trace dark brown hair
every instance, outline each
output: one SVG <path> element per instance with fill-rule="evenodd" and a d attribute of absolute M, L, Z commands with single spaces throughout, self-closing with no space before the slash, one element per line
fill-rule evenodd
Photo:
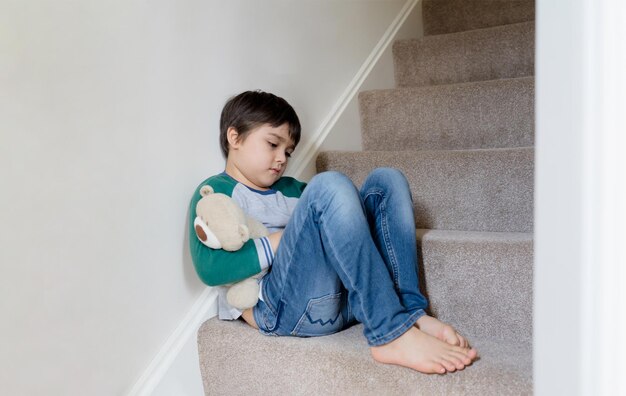
<path fill-rule="evenodd" d="M 220 146 L 225 159 L 228 157 L 229 147 L 227 136 L 227 131 L 230 127 L 234 127 L 238 133 L 239 139 L 244 139 L 251 130 L 265 124 L 269 124 L 273 127 L 278 127 L 286 123 L 289 125 L 289 135 L 295 146 L 300 141 L 301 127 L 298 117 L 294 109 L 286 100 L 273 94 L 258 90 L 254 91 L 247 91 L 231 98 L 227 101 L 222 111 L 220 119 Z"/>

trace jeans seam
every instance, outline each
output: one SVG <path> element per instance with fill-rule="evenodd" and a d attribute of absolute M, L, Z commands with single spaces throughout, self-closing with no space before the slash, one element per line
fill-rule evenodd
<path fill-rule="evenodd" d="M 363 299 L 360 293 L 354 286 L 351 278 L 347 275 L 347 279 L 350 283 L 350 288 L 354 294 L 358 296 L 359 304 L 362 312 L 366 312 L 363 305 Z M 328 242 L 332 249 L 332 253 L 339 266 L 344 273 L 344 274 L 348 274 L 344 267 L 341 260 L 337 256 L 335 252 L 336 248 L 333 245 L 333 241 L 329 239 Z M 363 316 L 364 324 L 367 328 L 371 328 L 371 324 L 367 323 L 367 318 L 365 315 Z M 320 221 L 320 225 L 324 223 L 321 215 L 319 219 Z M 350 293 L 350 291 L 347 292 Z"/>
<path fill-rule="evenodd" d="M 371 191 L 367 193 L 364 200 L 366 200 L 371 195 L 377 195 L 381 197 L 381 203 L 379 206 L 381 221 L 382 235 L 385 247 L 386 252 L 389 259 L 392 271 L 392 276 L 394 285 L 398 290 L 399 288 L 398 271 L 399 273 L 395 251 L 390 242 L 389 230 L 387 225 L 388 223 L 386 211 L 385 198 L 384 191 L 381 190 Z"/>
<path fill-rule="evenodd" d="M 293 252 L 297 250 L 296 247 L 300 238 L 298 236 L 298 239 L 294 245 L 294 249 L 291 249 L 289 258 L 287 262 L 289 263 L 288 270 L 284 273 L 284 278 L 281 282 L 280 296 L 278 304 L 285 304 L 284 299 L 284 292 L 287 282 L 286 280 L 289 278 L 289 274 L 292 270 Z M 301 235 L 302 229 L 307 221 L 303 221 L 296 234 L 297 235 Z M 274 313 L 278 320 L 278 314 L 277 309 Z M 307 220 L 311 216 L 310 211 L 310 207 L 308 216 L 307 214 Z M 272 308 L 271 303 L 267 304 Z"/>
<path fill-rule="evenodd" d="M 261 286 L 261 292 L 263 296 L 263 301 L 264 301 L 266 305 L 273 314 L 276 315 L 276 310 L 275 308 L 266 296 L 265 289 L 267 285 L 267 282 L 263 282 Z"/>
<path fill-rule="evenodd" d="M 268 325 L 267 310 L 260 311 L 259 304 L 253 308 L 252 314 L 253 312 L 253 317 L 261 333 L 267 335 L 275 335 L 273 331 L 268 329 L 271 327 Z M 264 305 L 269 308 L 269 304 Z"/>
<path fill-rule="evenodd" d="M 399 289 L 398 266 L 395 251 L 390 241 L 388 222 L 386 211 L 386 207 L 384 197 L 379 208 L 381 212 L 381 227 L 383 231 L 383 239 L 385 243 L 385 248 L 387 252 L 392 269 L 394 286 Z"/>
<path fill-rule="evenodd" d="M 281 280 L 280 297 L 277 302 L 278 307 L 273 307 L 272 303 L 267 298 L 266 304 L 270 309 L 274 315 L 276 320 L 276 324 L 274 326 L 273 331 L 275 331 L 278 326 L 279 319 L 279 310 L 288 304 L 284 301 L 285 295 L 285 288 L 287 284 L 287 279 L 289 279 L 289 275 L 292 271 L 293 261 L 293 253 L 298 250 L 297 247 L 300 240 L 299 236 L 294 244 L 294 248 L 290 250 L 290 254 L 286 262 L 289 263 L 288 268 L 284 275 L 284 279 Z M 306 224 L 308 220 L 314 221 L 314 214 L 310 212 L 313 210 L 309 207 L 307 211 L 307 215 L 304 221 L 300 225 L 296 233 L 298 236 L 302 234 L 302 230 Z M 264 282 L 264 287 L 267 282 Z"/>

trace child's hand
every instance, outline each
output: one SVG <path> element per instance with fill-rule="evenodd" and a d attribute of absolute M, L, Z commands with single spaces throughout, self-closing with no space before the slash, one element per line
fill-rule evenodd
<path fill-rule="evenodd" d="M 270 242 L 273 251 L 275 254 L 277 250 L 283 233 L 283 230 L 273 233 L 268 236 L 268 239 Z"/>

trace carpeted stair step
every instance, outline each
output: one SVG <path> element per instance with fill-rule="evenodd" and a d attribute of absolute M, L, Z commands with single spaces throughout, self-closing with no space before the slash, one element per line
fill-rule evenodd
<path fill-rule="evenodd" d="M 395 40 L 393 47 L 396 85 L 400 87 L 448 84 L 464 82 L 479 81 L 530 76 L 534 75 L 534 22 L 525 22 L 515 24 L 442 35 L 425 36 L 420 39 Z"/>
<path fill-rule="evenodd" d="M 422 6 L 424 30 L 425 35 L 443 34 L 509 24 L 535 20 L 535 0 L 422 0 Z"/>
<path fill-rule="evenodd" d="M 465 371 L 444 376 L 424 375 L 402 368 L 377 364 L 371 359 L 368 347 L 362 335 L 362 326 L 358 325 L 335 335 L 309 339 L 264 336 L 241 322 L 224 322 L 214 318 L 204 323 L 198 334 L 198 349 L 206 394 L 250 394 L 280 389 L 283 394 L 334 394 L 395 395 L 466 394 L 530 394 L 532 387 L 531 309 L 532 305 L 532 288 L 527 287 L 532 279 L 532 235 L 524 233 L 500 233 L 417 230 L 417 238 L 422 265 L 422 288 L 430 299 L 432 312 L 442 319 L 455 325 L 479 351 L 481 358 Z M 236 375 L 232 374 L 233 365 L 237 367 Z M 218 362 L 231 362 L 227 366 Z"/>
<path fill-rule="evenodd" d="M 445 375 L 426 375 L 401 367 L 379 364 L 372 359 L 366 342 L 362 335 L 362 325 L 357 325 L 334 335 L 314 338 L 271 337 L 262 335 L 241 321 L 229 322 L 213 318 L 203 324 L 198 333 L 198 348 L 202 375 L 206 395 L 246 395 L 263 393 L 293 395 L 434 395 L 467 394 L 501 395 L 508 394 L 532 394 L 532 364 L 531 347 L 522 343 L 509 343 L 471 338 L 472 345 L 479 349 L 480 359 L 463 371 Z"/>
<path fill-rule="evenodd" d="M 532 290 L 533 266 L 533 238 L 531 233 L 518 233 L 430 230 L 417 230 L 419 252 L 423 272 L 420 277 L 423 283 L 421 288 L 429 298 L 431 311 L 437 317 L 455 326 L 462 334 L 483 339 L 531 344 L 532 340 Z"/>
<path fill-rule="evenodd" d="M 533 167 L 534 148 L 513 148 L 511 149 L 416 151 L 324 152 L 319 155 L 317 161 L 317 172 L 329 170 L 341 171 L 349 176 L 359 186 L 371 170 L 378 167 L 393 167 L 401 170 L 406 176 L 411 187 L 417 228 L 478 231 L 509 232 L 531 232 L 533 225 Z"/>
<path fill-rule="evenodd" d="M 362 133 L 364 150 L 432 150 L 519 147 L 533 146 L 534 142 L 534 77 L 529 77 L 445 85 L 366 91 L 359 94 Z"/>

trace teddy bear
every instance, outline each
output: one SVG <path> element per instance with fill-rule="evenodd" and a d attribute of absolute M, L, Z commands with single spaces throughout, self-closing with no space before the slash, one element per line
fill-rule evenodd
<path fill-rule="evenodd" d="M 195 234 L 203 244 L 213 249 L 223 249 L 227 251 L 237 251 L 250 239 L 260 238 L 269 235 L 268 230 L 258 221 L 246 215 L 236 202 L 230 197 L 224 194 L 214 192 L 211 186 L 205 185 L 200 190 L 201 197 L 196 206 L 196 217 L 194 223 Z M 227 299 L 228 303 L 235 308 L 242 310 L 252 307 L 257 303 L 259 292 L 258 279 L 264 274 L 263 272 L 254 276 L 232 284 L 228 284 Z"/>

